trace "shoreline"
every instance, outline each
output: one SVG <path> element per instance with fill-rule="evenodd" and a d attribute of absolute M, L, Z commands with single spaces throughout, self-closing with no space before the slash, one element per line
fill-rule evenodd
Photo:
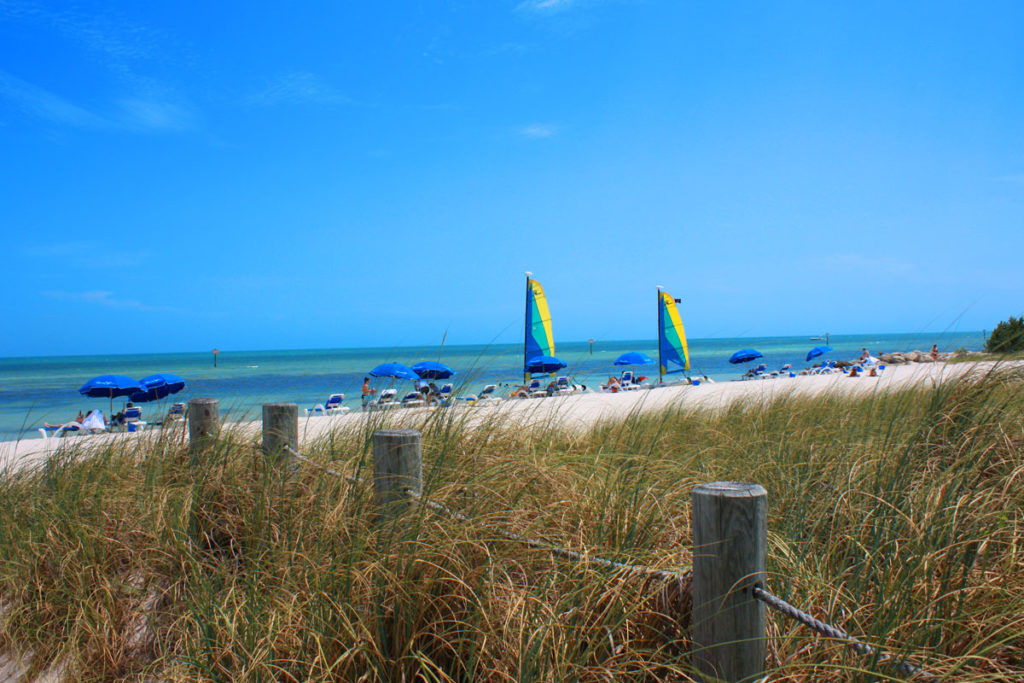
<path fill-rule="evenodd" d="M 544 426 L 583 430 L 604 422 L 667 408 L 717 410 L 738 402 L 765 402 L 791 397 L 803 398 L 823 395 L 862 396 L 877 392 L 892 392 L 919 386 L 933 386 L 977 372 L 987 372 L 1001 363 L 993 361 L 976 363 L 932 363 L 891 366 L 879 377 L 864 376 L 853 378 L 843 374 L 803 376 L 692 385 L 672 385 L 636 391 L 611 393 L 588 391 L 583 393 L 534 399 L 505 399 L 490 405 L 455 405 L 451 409 L 474 424 L 494 423 L 498 419 L 516 427 Z M 112 445 L 127 447 L 142 440 L 154 441 L 172 434 L 185 440 L 184 423 L 177 427 L 123 433 L 0 442 L 0 469 L 7 474 L 42 464 L 49 456 L 58 452 L 81 452 Z M 391 426 L 417 426 L 437 415 L 438 408 L 395 408 L 385 411 L 356 411 L 334 416 L 299 417 L 299 446 L 308 445 L 336 430 L 349 429 L 370 421 L 384 422 Z M 248 420 L 240 422 L 224 422 L 224 429 L 247 438 L 259 439 L 261 420 Z M 1021 367 L 1024 362 L 1016 361 L 1002 366 Z"/>

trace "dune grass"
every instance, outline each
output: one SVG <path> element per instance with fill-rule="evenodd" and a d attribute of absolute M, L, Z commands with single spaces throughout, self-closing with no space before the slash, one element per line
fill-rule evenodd
<path fill-rule="evenodd" d="M 507 529 L 613 559 L 684 571 L 690 563 L 689 493 L 697 483 L 727 479 L 757 481 L 769 491 L 769 589 L 810 612 L 952 681 L 1018 680 L 1024 673 L 1024 403 L 1019 371 L 1004 371 L 886 395 L 777 400 L 767 405 L 735 404 L 717 413 L 669 408 L 581 430 L 511 423 L 498 410 L 491 419 L 469 410 L 433 411 L 423 422 L 426 493 L 473 518 L 464 525 L 417 507 L 391 521 L 376 518 L 370 485 L 349 483 L 303 463 L 295 471 L 270 466 L 242 434 L 226 432 L 207 452 L 192 456 L 174 431 L 142 449 L 114 446 L 90 454 L 65 449 L 38 470 L 0 478 L 0 650 L 32 653 L 34 671 L 59 661 L 75 680 L 270 681 L 537 681 L 688 680 L 685 599 L 658 583 L 572 562 L 502 539 L 494 529 Z M 882 681 L 898 675 L 771 613 L 768 668 L 774 681 Z M 315 461 L 365 478 L 371 470 L 370 436 L 391 419 L 384 412 L 304 449 Z"/>

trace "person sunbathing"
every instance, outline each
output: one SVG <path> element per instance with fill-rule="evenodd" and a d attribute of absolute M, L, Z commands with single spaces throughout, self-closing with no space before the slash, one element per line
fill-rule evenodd
<path fill-rule="evenodd" d="M 621 388 L 621 381 L 618 377 L 614 376 L 609 376 L 607 383 L 601 385 L 602 389 L 607 391 L 616 392 Z"/>
<path fill-rule="evenodd" d="M 85 417 L 80 410 L 77 415 L 73 420 L 66 423 L 58 424 L 51 424 L 44 421 L 44 427 L 47 429 L 57 429 L 66 426 L 70 426 L 76 423 L 80 424 L 84 421 Z"/>
<path fill-rule="evenodd" d="M 515 397 L 529 397 L 529 387 L 525 384 L 518 387 L 510 393 L 510 396 Z"/>

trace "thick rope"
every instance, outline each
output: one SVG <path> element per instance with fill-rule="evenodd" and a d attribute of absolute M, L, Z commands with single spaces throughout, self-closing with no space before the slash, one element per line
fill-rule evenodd
<path fill-rule="evenodd" d="M 864 656 L 875 656 L 878 663 L 892 666 L 905 676 L 927 680 L 937 678 L 934 674 L 904 660 L 899 660 L 849 635 L 843 630 L 821 621 L 756 585 L 752 591 L 753 597 L 763 602 L 769 607 L 799 622 L 826 637 L 843 642 L 847 647 Z M 656 569 L 646 566 L 629 564 L 587 554 L 514 532 L 492 527 L 493 531 L 503 538 L 547 551 L 562 558 L 631 574 L 643 574 L 668 581 L 682 581 L 689 578 L 689 571 L 684 572 Z M 410 488 L 405 488 L 404 493 L 426 508 L 466 524 L 472 520 L 467 515 L 442 504 L 424 497 L 422 493 Z M 365 483 L 367 480 L 329 468 L 306 457 L 289 446 L 285 446 L 285 450 L 298 459 L 332 476 L 343 478 L 352 483 Z"/>
<path fill-rule="evenodd" d="M 687 573 L 656 569 L 646 566 L 629 564 L 583 553 L 514 532 L 492 527 L 493 531 L 505 539 L 548 551 L 555 555 L 575 561 L 603 567 L 607 569 L 634 574 L 643 574 L 670 581 L 679 581 L 687 577 Z M 471 522 L 469 517 L 440 503 L 424 498 L 420 492 L 410 489 L 405 489 L 405 493 L 427 508 L 462 522 Z"/>
<path fill-rule="evenodd" d="M 628 564 L 596 556 L 586 554 L 513 532 L 495 528 L 492 530 L 505 539 L 522 543 L 526 545 L 546 550 L 557 556 L 576 561 L 603 567 L 607 569 L 634 574 L 643 574 L 670 581 L 683 580 L 687 573 L 656 569 L 644 566 Z M 426 498 L 420 492 L 407 488 L 403 491 L 424 507 L 464 523 L 468 523 L 472 520 L 463 513 Z M 334 470 L 312 460 L 286 445 L 284 449 L 294 457 L 332 476 L 343 478 L 352 483 L 363 483 L 367 480 Z"/>
<path fill-rule="evenodd" d="M 756 585 L 752 591 L 753 597 L 761 601 L 771 608 L 799 622 L 818 633 L 834 640 L 843 641 L 845 645 L 860 654 L 866 656 L 876 656 L 878 663 L 892 666 L 905 676 L 910 677 L 916 676 L 922 679 L 932 679 L 936 676 L 915 665 L 903 660 L 896 660 L 891 655 L 884 653 L 848 634 L 843 630 L 823 622 Z"/>
<path fill-rule="evenodd" d="M 326 473 L 339 478 L 343 478 L 351 483 L 363 483 L 367 481 L 353 475 L 346 474 L 336 470 L 334 470 L 314 461 L 291 448 L 290 446 L 286 445 L 283 448 L 293 456 L 302 461 Z"/>

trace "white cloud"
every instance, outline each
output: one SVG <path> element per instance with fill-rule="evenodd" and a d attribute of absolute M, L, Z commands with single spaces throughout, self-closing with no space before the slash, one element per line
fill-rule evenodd
<path fill-rule="evenodd" d="M 22 80 L 5 71 L 0 70 L 0 97 L 8 101 L 23 113 L 57 123 L 80 127 L 105 127 L 109 125 L 104 118 L 51 92 Z"/>
<path fill-rule="evenodd" d="M 140 98 L 132 98 L 119 101 L 122 112 L 122 117 L 125 125 L 132 128 L 154 131 L 178 131 L 192 127 L 195 117 L 190 108 L 170 102 Z"/>
<path fill-rule="evenodd" d="M 147 306 L 136 300 L 114 298 L 114 292 L 99 290 L 80 292 L 48 291 L 40 292 L 43 296 L 60 300 L 73 301 L 113 308 L 147 311 L 158 310 Z"/>
<path fill-rule="evenodd" d="M 122 129 L 140 131 L 176 131 L 191 127 L 195 117 L 189 107 L 156 98 L 136 97 L 124 99 L 116 103 L 116 109 L 106 113 L 96 112 L 74 103 L 54 93 L 25 81 L 0 69 L 0 100 L 6 100 L 15 108 L 27 115 L 57 124 L 81 128 L 93 128 Z"/>
<path fill-rule="evenodd" d="M 534 139 L 550 138 L 556 134 L 558 130 L 557 126 L 550 124 L 543 124 L 535 123 L 523 127 L 519 129 L 519 133 L 524 137 Z"/>
<path fill-rule="evenodd" d="M 517 11 L 544 12 L 557 12 L 568 8 L 575 4 L 578 4 L 577 0 L 525 0 L 515 7 Z"/>
<path fill-rule="evenodd" d="M 72 266 L 90 269 L 128 268 L 143 266 L 149 256 L 145 251 L 123 250 L 86 241 L 72 240 L 40 245 L 31 245 L 23 249 L 26 256 L 60 262 L 64 267 Z"/>
<path fill-rule="evenodd" d="M 253 105 L 260 106 L 271 106 L 280 104 L 301 103 L 331 104 L 335 105 L 352 104 L 352 100 L 314 74 L 307 72 L 292 72 L 278 77 L 265 89 L 249 97 L 248 102 Z"/>
<path fill-rule="evenodd" d="M 871 256 L 852 253 L 825 256 L 816 262 L 819 269 L 844 271 L 851 272 L 856 271 L 865 275 L 872 274 L 878 274 L 902 277 L 912 277 L 918 275 L 918 269 L 914 264 L 887 256 Z"/>

